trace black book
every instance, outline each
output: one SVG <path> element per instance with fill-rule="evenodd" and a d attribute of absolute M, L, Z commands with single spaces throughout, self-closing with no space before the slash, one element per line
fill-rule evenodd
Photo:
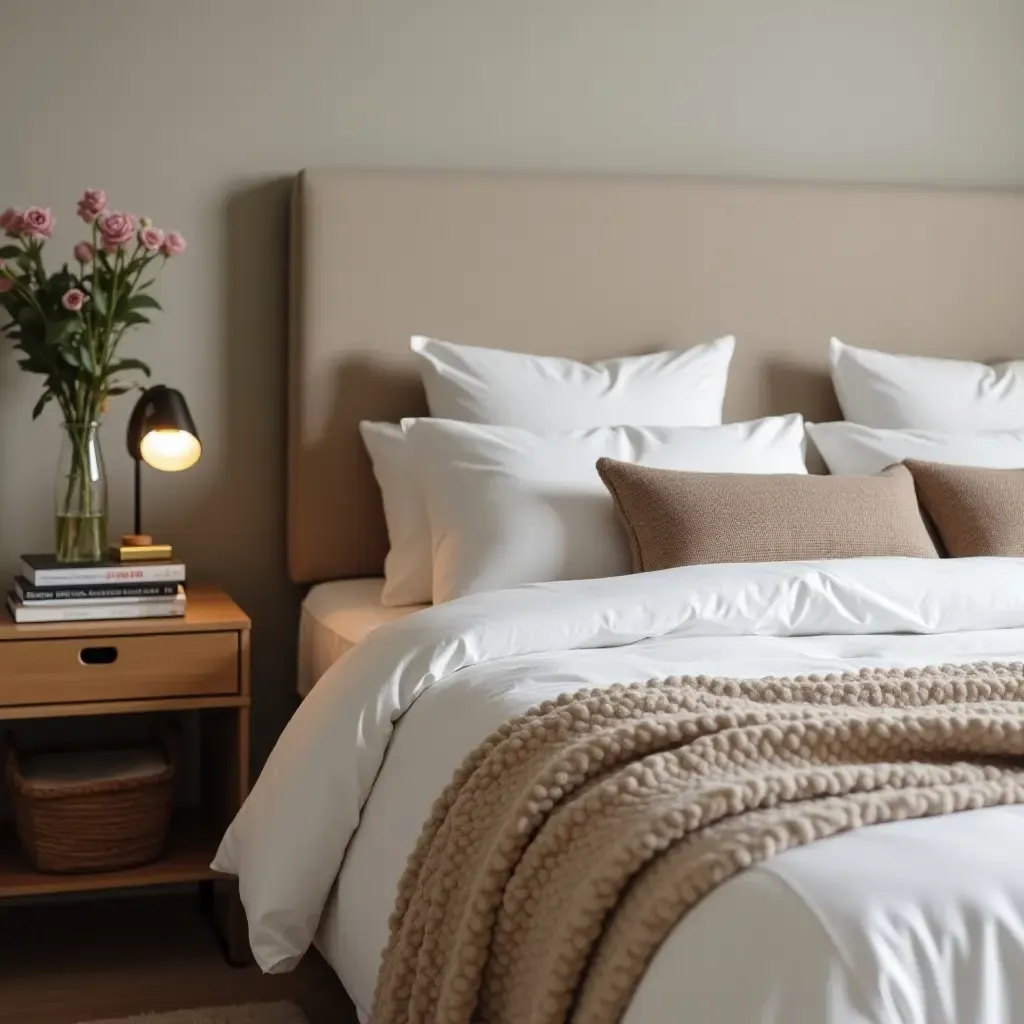
<path fill-rule="evenodd" d="M 123 598 L 131 599 L 150 598 L 170 598 L 177 595 L 179 584 L 175 582 L 106 584 L 96 584 L 72 586 L 38 586 L 31 584 L 25 576 L 20 575 L 15 577 L 14 588 L 19 600 L 24 603 L 95 600 L 99 601 Z"/>

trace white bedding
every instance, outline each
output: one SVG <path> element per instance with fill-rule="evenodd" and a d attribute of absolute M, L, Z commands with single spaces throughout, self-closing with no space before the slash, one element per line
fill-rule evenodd
<path fill-rule="evenodd" d="M 382 577 L 333 581 L 312 586 L 302 604 L 299 629 L 297 686 L 299 694 L 304 698 L 325 672 L 346 653 L 378 627 L 406 616 L 427 606 L 384 607 L 381 602 L 384 583 Z"/>
<path fill-rule="evenodd" d="M 292 967 L 319 930 L 318 940 L 363 1015 L 368 1010 L 397 880 L 431 803 L 465 753 L 504 720 L 567 689 L 683 673 L 750 677 L 982 660 L 1021 661 L 1024 650 L 1024 559 L 912 560 L 866 559 L 858 561 L 691 567 L 638 576 L 529 586 L 458 600 L 377 630 L 333 667 L 300 707 L 222 845 L 214 865 L 239 874 L 255 956 L 267 971 Z M 992 1024 L 1017 1020 L 1024 996 L 1024 813 L 1014 807 L 865 829 L 786 853 L 722 886 L 681 922 L 654 960 L 626 1018 L 632 1024 L 677 1024 L 683 1006 L 689 1019 L 738 1024 L 844 1024 L 863 1021 Z"/>

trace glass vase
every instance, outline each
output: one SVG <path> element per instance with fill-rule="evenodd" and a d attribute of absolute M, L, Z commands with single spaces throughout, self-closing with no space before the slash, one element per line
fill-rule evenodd
<path fill-rule="evenodd" d="M 62 441 L 57 471 L 55 520 L 57 561 L 68 563 L 95 561 L 107 558 L 107 479 L 99 436 L 99 422 L 85 423 L 64 423 L 62 427 Z"/>

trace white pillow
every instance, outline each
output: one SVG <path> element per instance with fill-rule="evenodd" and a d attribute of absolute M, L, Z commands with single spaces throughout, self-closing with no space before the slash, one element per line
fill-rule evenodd
<path fill-rule="evenodd" d="M 888 466 L 909 459 L 988 468 L 1024 468 L 1024 431 L 947 432 L 920 430 L 897 430 L 879 429 L 846 422 L 834 422 L 819 424 L 807 423 L 807 432 L 832 474 L 855 475 L 876 474 Z"/>
<path fill-rule="evenodd" d="M 419 336 L 411 338 L 411 347 L 418 356 L 431 416 L 476 423 L 510 425 L 537 431 L 559 431 L 640 423 L 647 426 L 720 425 L 729 367 L 736 341 L 729 336 L 688 350 L 606 360 L 589 364 L 566 359 L 461 345 Z"/>
<path fill-rule="evenodd" d="M 406 432 L 401 426 L 389 423 L 362 421 L 359 426 L 362 437 L 371 459 L 375 476 L 381 491 L 390 547 L 385 562 L 385 582 L 381 596 L 381 604 L 390 607 L 430 603 L 432 587 L 431 540 L 422 489 L 410 453 Z"/>
<path fill-rule="evenodd" d="M 529 583 L 620 575 L 631 572 L 631 553 L 610 496 L 597 474 L 596 460 L 603 456 L 669 469 L 753 473 L 805 473 L 802 417 L 795 415 L 716 427 L 607 427 L 542 436 L 523 429 L 421 419 L 409 426 L 408 438 L 425 496 L 433 547 L 433 599 L 435 604 L 468 594 Z"/>
<path fill-rule="evenodd" d="M 967 431 L 1024 429 L 1024 359 L 991 366 L 980 363 L 950 359 L 892 354 L 849 346 L 834 337 L 829 345 L 834 388 L 846 420 L 877 428 Z"/>

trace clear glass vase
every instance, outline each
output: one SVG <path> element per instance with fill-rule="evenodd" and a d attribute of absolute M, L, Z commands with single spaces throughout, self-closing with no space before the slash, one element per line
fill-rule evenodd
<path fill-rule="evenodd" d="M 55 521 L 57 561 L 70 563 L 96 561 L 107 557 L 107 479 L 99 436 L 99 422 L 85 423 L 64 423 L 62 427 L 62 441 L 57 473 Z"/>

